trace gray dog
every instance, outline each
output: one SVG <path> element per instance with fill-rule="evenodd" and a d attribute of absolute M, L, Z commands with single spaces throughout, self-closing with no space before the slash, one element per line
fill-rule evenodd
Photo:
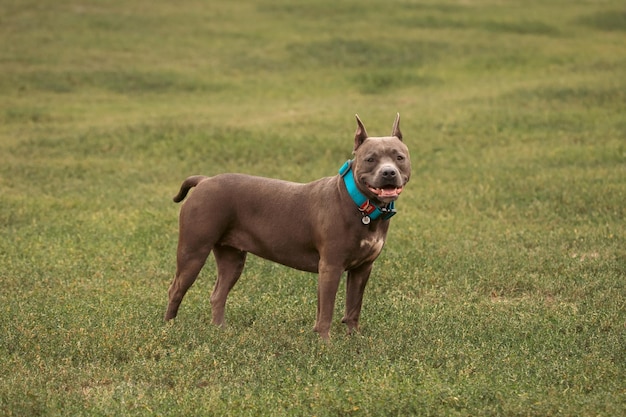
<path fill-rule="evenodd" d="M 354 143 L 354 159 L 345 163 L 336 176 L 324 178 L 305 184 L 238 174 L 223 174 L 212 177 L 192 176 L 184 181 L 174 201 L 181 202 L 193 186 L 197 188 L 183 205 L 180 212 L 176 275 L 169 289 L 169 301 L 165 321 L 176 317 L 182 299 L 197 277 L 209 254 L 213 250 L 217 266 L 217 280 L 210 298 L 212 309 L 212 322 L 216 325 L 223 325 L 226 297 L 241 275 L 248 252 L 299 270 L 318 273 L 318 299 L 315 329 L 323 339 L 328 339 L 337 291 L 342 274 L 347 271 L 346 305 L 343 320 L 350 333 L 357 330 L 364 290 L 374 261 L 382 251 L 389 225 L 389 218 L 395 213 L 394 203 L 409 179 L 411 167 L 408 148 L 402 141 L 398 113 L 390 137 L 369 137 L 361 120 L 356 115 L 357 127 Z"/>

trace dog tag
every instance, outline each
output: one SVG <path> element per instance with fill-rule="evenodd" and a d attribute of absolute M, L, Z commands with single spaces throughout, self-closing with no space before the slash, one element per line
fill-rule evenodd
<path fill-rule="evenodd" d="M 366 215 L 362 217 L 362 222 L 364 225 L 368 225 L 369 224 L 371 220 L 369 216 Z"/>

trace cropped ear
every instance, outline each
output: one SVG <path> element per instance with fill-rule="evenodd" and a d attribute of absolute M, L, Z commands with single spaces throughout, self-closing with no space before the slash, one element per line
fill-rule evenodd
<path fill-rule="evenodd" d="M 396 137 L 401 140 L 402 140 L 402 134 L 400 130 L 399 123 L 400 125 L 400 116 L 398 112 L 395 121 L 393 125 L 392 134 L 392 136 Z"/>
<path fill-rule="evenodd" d="M 357 129 L 355 135 L 354 147 L 354 151 L 356 151 L 361 144 L 368 138 L 368 135 L 364 126 L 357 113 L 356 117 L 357 125 Z"/>

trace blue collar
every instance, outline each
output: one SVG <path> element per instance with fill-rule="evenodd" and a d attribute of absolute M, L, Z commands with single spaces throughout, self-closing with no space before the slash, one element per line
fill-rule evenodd
<path fill-rule="evenodd" d="M 343 180 L 349 194 L 356 205 L 363 215 L 362 223 L 367 224 L 371 221 L 381 217 L 386 220 L 396 214 L 393 201 L 391 202 L 385 207 L 380 208 L 370 202 L 370 201 L 358 188 L 355 181 L 351 166 L 353 161 L 348 159 L 340 169 L 339 173 Z"/>

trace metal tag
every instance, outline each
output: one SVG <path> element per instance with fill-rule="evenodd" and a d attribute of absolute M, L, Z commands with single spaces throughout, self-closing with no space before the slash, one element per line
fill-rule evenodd
<path fill-rule="evenodd" d="M 371 220 L 369 216 L 368 217 L 367 215 L 362 217 L 362 222 L 364 225 L 368 225 L 369 224 Z"/>

